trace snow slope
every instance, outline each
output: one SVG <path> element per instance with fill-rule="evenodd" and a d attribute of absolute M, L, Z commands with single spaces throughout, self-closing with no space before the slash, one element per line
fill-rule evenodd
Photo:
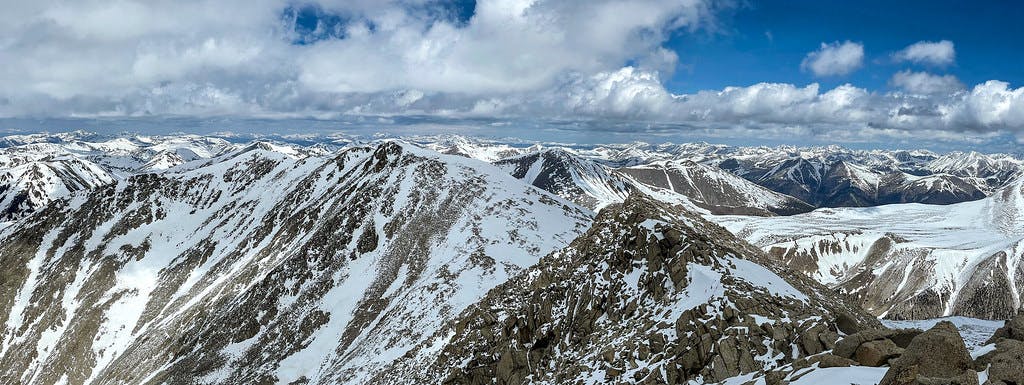
<path fill-rule="evenodd" d="M 778 218 L 722 217 L 714 219 L 737 234 L 812 277 L 858 295 L 867 309 L 880 316 L 894 318 L 931 318 L 950 315 L 958 315 L 992 319 L 1007 319 L 1020 308 L 1024 282 L 1024 178 L 1013 183 L 982 200 L 944 206 L 916 204 L 901 204 L 864 208 L 819 209 L 807 214 Z"/>

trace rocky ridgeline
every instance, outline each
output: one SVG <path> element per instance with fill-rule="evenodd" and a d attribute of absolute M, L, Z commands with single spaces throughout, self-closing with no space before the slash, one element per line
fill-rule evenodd
<path fill-rule="evenodd" d="M 580 235 L 591 221 L 590 213 L 515 181 L 497 169 L 391 142 L 371 147 L 352 147 L 331 157 L 296 160 L 258 145 L 243 149 L 191 170 L 138 175 L 53 205 L 0 233 L 0 384 L 260 384 L 275 383 L 362 384 L 361 373 L 370 373 L 416 344 L 500 282 Z"/>
<path fill-rule="evenodd" d="M 749 373 L 765 373 L 832 349 L 840 334 L 840 324 L 849 323 L 879 327 L 877 320 L 843 301 L 824 287 L 798 275 L 772 271 L 762 265 L 764 255 L 711 222 L 636 194 L 602 211 L 589 231 L 566 248 L 543 258 L 541 262 L 499 286 L 431 339 L 436 343 L 418 347 L 409 358 L 374 378 L 378 383 L 511 384 L 570 384 L 595 382 L 653 384 L 710 383 Z"/>

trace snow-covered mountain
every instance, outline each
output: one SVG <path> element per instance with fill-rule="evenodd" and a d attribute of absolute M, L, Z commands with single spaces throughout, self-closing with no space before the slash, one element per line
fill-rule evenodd
<path fill-rule="evenodd" d="M 1007 318 L 1021 308 L 1024 291 L 1024 177 L 984 199 L 945 206 L 917 204 L 898 204 L 867 208 L 820 209 L 807 214 L 776 218 L 724 217 L 715 219 L 738 235 L 814 278 L 857 296 L 868 311 L 880 316 L 898 319 L 915 319 L 957 315 L 994 319 Z"/>
<path fill-rule="evenodd" d="M 526 146 L 513 146 L 506 143 L 482 140 L 469 137 L 454 135 L 443 135 L 441 136 L 425 136 L 405 138 L 421 146 L 444 154 L 457 155 L 489 162 L 494 162 L 543 149 L 541 145 Z"/>
<path fill-rule="evenodd" d="M 594 146 L 497 141 L 455 135 L 411 137 L 411 141 L 421 147 L 498 164 L 525 177 L 530 167 L 511 164 L 528 162 L 534 154 L 544 154 L 545 162 L 535 164 L 548 170 L 537 173 L 531 183 L 593 209 L 621 200 L 625 193 L 619 168 L 630 170 L 656 168 L 666 164 L 696 164 L 704 167 L 699 173 L 719 174 L 724 170 L 777 193 L 743 194 L 749 202 L 730 202 L 727 198 L 718 209 L 695 190 L 680 192 L 695 203 L 694 208 L 709 209 L 717 213 L 738 212 L 788 214 L 807 211 L 802 202 L 815 207 L 870 206 L 908 202 L 946 204 L 979 199 L 994 192 L 1024 168 L 1020 160 L 1007 155 L 971 153 L 936 154 L 926 151 L 853 151 L 834 146 L 813 148 L 781 147 L 736 147 L 698 143 L 653 145 L 640 142 Z M 158 171 L 232 151 L 249 143 L 241 138 L 189 135 L 150 136 L 138 135 L 101 135 L 77 131 L 71 133 L 16 135 L 0 138 L 0 167 L 9 168 L 46 158 L 75 159 L 81 166 L 66 169 L 94 170 L 93 164 L 116 180 L 141 173 Z M 284 137 L 260 142 L 296 156 L 323 156 L 350 145 L 372 141 L 346 136 L 333 135 L 320 137 Z M 77 179 L 105 184 L 109 179 L 83 173 L 61 183 L 74 186 Z M 52 200 L 67 195 L 64 189 L 56 188 L 41 200 Z M 10 219 L 31 211 L 32 206 L 23 206 Z M 717 181 L 730 185 L 743 184 L 716 176 Z M 19 191 L 13 191 L 4 201 L 13 203 Z M 671 190 L 662 183 L 654 183 L 661 188 Z M 50 184 L 45 181 L 34 181 L 38 185 Z M 716 190 L 719 186 L 705 186 L 706 189 Z"/>
<path fill-rule="evenodd" d="M 591 222 L 590 212 L 523 184 L 486 164 L 390 142 L 371 147 L 354 147 L 329 157 L 296 158 L 255 144 L 212 159 L 201 168 L 137 175 L 52 205 L 0 233 L 0 265 L 4 266 L 4 289 L 0 294 L 3 345 L 0 349 L 0 378 L 4 383 L 51 384 L 60 380 L 75 384 L 191 382 L 257 383 L 276 378 L 279 382 L 354 383 L 421 342 L 490 289 L 576 237 Z"/>
<path fill-rule="evenodd" d="M 616 154 L 604 148 L 507 145 L 450 137 L 444 142 L 336 138 L 238 142 L 214 137 L 105 137 L 76 133 L 5 138 L 0 168 L 11 175 L 8 191 L 39 191 L 40 202 L 18 213 L 0 231 L 0 384 L 392 384 L 731 383 L 822 378 L 823 363 L 854 362 L 831 354 L 840 342 L 859 330 L 880 335 L 920 331 L 885 331 L 874 316 L 919 317 L 949 314 L 1000 317 L 1020 304 L 1024 216 L 1024 179 L 980 200 L 946 206 L 911 204 L 855 209 L 826 209 L 785 217 L 717 216 L 714 210 L 764 215 L 811 207 L 717 167 L 715 158 L 737 153 L 735 148 L 698 144 L 657 146 L 657 153 L 680 159 L 648 159 L 637 143 Z M 873 168 L 848 159 L 847 182 L 861 187 L 885 183 L 867 176 Z M 905 153 L 897 161 L 926 167 L 938 158 Z M 719 221 L 762 247 L 748 244 L 713 222 Z M 885 371 L 870 370 L 875 382 Z"/>
<path fill-rule="evenodd" d="M 399 361 L 373 378 L 380 383 L 526 384 L 621 383 L 677 384 L 682 383 L 713 383 L 740 375 L 754 376 L 832 348 L 839 335 L 836 322 L 840 314 L 869 328 L 878 321 L 850 306 L 825 287 L 784 269 L 770 269 L 760 264 L 771 260 L 719 227 L 685 211 L 662 204 L 642 194 L 634 194 L 601 212 L 590 230 L 567 248 L 544 257 L 539 263 L 496 288 L 432 338 L 432 342 L 413 349 L 408 360 Z"/>
<path fill-rule="evenodd" d="M 166 136 L 103 136 L 78 131 L 69 133 L 21 135 L 8 136 L 0 139 L 0 187 L 0 221 L 10 221 L 24 216 L 46 206 L 49 202 L 68 197 L 74 192 L 93 188 L 142 173 L 161 171 L 187 163 L 212 158 L 244 147 L 245 143 L 233 143 L 221 138 L 194 135 Z M 298 156 L 328 153 L 317 147 L 264 142 L 266 146 L 277 146 L 279 151 Z"/>
<path fill-rule="evenodd" d="M 68 196 L 74 192 L 91 189 L 115 181 L 115 176 L 93 163 L 70 156 L 56 156 L 36 159 L 27 159 L 11 162 L 0 170 L 0 221 L 11 221 L 22 217 L 46 206 L 53 200 Z"/>
<path fill-rule="evenodd" d="M 1024 161 L 1013 156 L 1002 154 L 983 154 L 976 152 L 955 152 L 939 154 L 923 150 L 850 150 L 838 146 L 816 147 L 738 147 L 700 143 L 670 144 L 650 144 L 641 142 L 593 146 L 566 144 L 514 144 L 455 136 L 419 137 L 417 142 L 442 152 L 446 151 L 490 162 L 551 148 L 560 149 L 611 168 L 629 168 L 673 161 L 688 161 L 722 169 L 778 193 L 785 194 L 816 207 L 859 207 L 898 203 L 948 204 L 981 199 L 1009 183 L 1016 174 L 1024 170 Z"/>
<path fill-rule="evenodd" d="M 553 148 L 510 157 L 499 160 L 493 163 L 514 177 L 539 188 L 565 198 L 590 209 L 597 210 L 613 203 L 621 202 L 628 194 L 630 188 L 624 179 L 612 173 L 609 168 L 561 149 Z"/>
<path fill-rule="evenodd" d="M 714 214 L 735 214 L 764 216 L 771 215 L 788 215 L 811 211 L 813 207 L 792 197 L 774 192 L 716 167 L 688 161 L 658 161 L 645 165 L 619 168 L 616 173 L 624 175 L 631 181 L 672 191 L 687 197 L 693 204 Z"/>

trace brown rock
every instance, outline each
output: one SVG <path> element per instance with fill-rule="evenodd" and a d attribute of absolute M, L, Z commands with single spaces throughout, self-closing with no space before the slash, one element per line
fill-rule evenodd
<path fill-rule="evenodd" d="M 922 332 L 920 329 L 866 329 L 848 336 L 837 342 L 832 354 L 842 357 L 853 358 L 859 346 L 865 342 L 885 339 L 889 339 L 899 347 L 904 348 L 909 344 L 911 340 Z"/>
<path fill-rule="evenodd" d="M 935 384 L 958 385 L 978 385 L 977 373 L 973 369 L 971 358 L 961 336 L 954 325 L 947 321 L 942 321 L 927 331 L 915 337 L 901 356 L 893 362 L 891 366 L 878 385 L 918 385 Z"/>
<path fill-rule="evenodd" d="M 996 346 L 996 350 L 985 355 L 987 359 L 988 379 L 985 383 L 987 385 L 1017 385 L 1024 384 L 1024 342 L 1011 339 L 1002 339 Z"/>
<path fill-rule="evenodd" d="M 835 322 L 838 329 L 844 334 L 849 335 L 856 333 L 862 330 L 857 320 L 853 317 L 847 313 L 840 313 L 836 318 Z"/>
<path fill-rule="evenodd" d="M 825 331 L 824 325 L 817 325 L 801 334 L 801 344 L 808 355 L 814 355 L 822 352 L 826 349 L 819 336 L 819 334 Z"/>
<path fill-rule="evenodd" d="M 882 340 L 869 341 L 860 345 L 856 351 L 854 359 L 863 366 L 878 367 L 888 364 L 889 360 L 893 358 L 898 357 L 902 354 L 904 349 L 900 348 L 892 341 L 887 338 Z"/>
<path fill-rule="evenodd" d="M 909 346 L 912 340 L 924 331 L 920 329 L 893 329 L 891 334 L 887 338 L 895 343 L 899 347 L 904 349 Z"/>

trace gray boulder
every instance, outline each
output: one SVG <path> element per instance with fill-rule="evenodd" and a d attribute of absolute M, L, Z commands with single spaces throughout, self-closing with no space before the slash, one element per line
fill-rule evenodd
<path fill-rule="evenodd" d="M 913 339 L 902 355 L 894 361 L 878 385 L 932 385 L 936 384 L 955 385 L 978 385 L 977 373 L 973 369 L 973 362 L 960 334 L 954 325 L 947 321 L 943 321 Z"/>

